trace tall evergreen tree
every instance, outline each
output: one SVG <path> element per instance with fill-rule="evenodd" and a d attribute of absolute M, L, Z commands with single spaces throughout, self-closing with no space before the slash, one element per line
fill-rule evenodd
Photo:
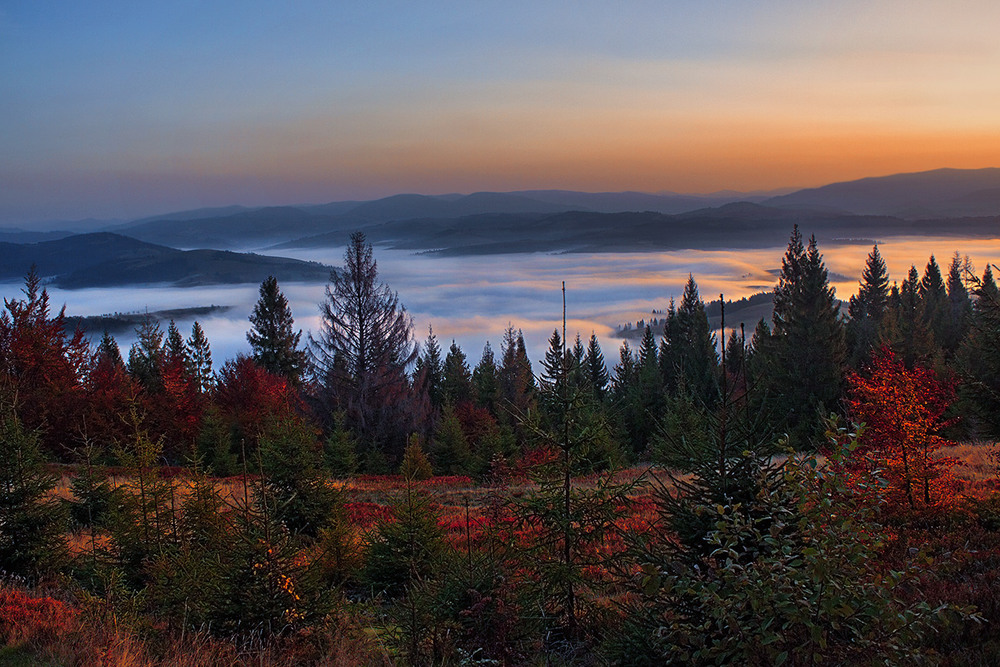
<path fill-rule="evenodd" d="M 958 359 L 963 381 L 960 387 L 962 398 L 968 403 L 976 421 L 972 430 L 989 437 L 1000 437 L 1000 292 L 994 278 L 991 268 L 988 264 L 974 292 L 975 298 L 971 328 L 960 349 Z"/>
<path fill-rule="evenodd" d="M 596 402 L 603 403 L 607 396 L 607 392 L 610 384 L 610 377 L 601 348 L 596 335 L 592 333 L 584 358 L 583 366 Z"/>
<path fill-rule="evenodd" d="M 681 301 L 676 313 L 677 323 L 676 334 L 667 327 L 668 332 L 679 337 L 675 341 L 671 341 L 675 359 L 679 365 L 675 372 L 686 388 L 698 402 L 710 407 L 716 403 L 719 397 L 719 387 L 717 373 L 718 359 L 715 336 L 710 327 L 704 304 L 700 297 L 693 276 L 689 276 Z"/>
<path fill-rule="evenodd" d="M 869 360 L 871 352 L 878 343 L 878 335 L 889 301 L 889 280 L 887 268 L 876 243 L 868 256 L 859 286 L 858 294 L 850 298 L 848 311 L 850 319 L 847 324 L 846 332 L 848 343 L 850 364 L 856 369 Z"/>
<path fill-rule="evenodd" d="M 907 277 L 897 289 L 890 291 L 889 307 L 879 336 L 900 356 L 907 368 L 912 368 L 916 365 L 930 366 L 935 354 L 934 336 L 927 322 L 925 302 L 920 295 L 920 277 L 915 267 L 911 266 Z"/>
<path fill-rule="evenodd" d="M 469 368 L 466 355 L 458 344 L 453 340 L 450 346 L 443 365 L 442 392 L 444 400 L 454 405 L 472 400 L 473 394 L 472 375 Z"/>
<path fill-rule="evenodd" d="M 923 303 L 924 321 L 933 336 L 935 345 L 941 347 L 948 336 L 949 322 L 949 305 L 947 291 L 940 268 L 932 254 L 927 264 L 922 278 L 919 284 L 919 298 Z"/>
<path fill-rule="evenodd" d="M 279 288 L 277 280 L 274 276 L 270 276 L 261 283 L 259 290 L 259 298 L 249 318 L 251 327 L 247 334 L 247 339 L 251 346 L 254 361 L 268 372 L 285 378 L 294 385 L 299 385 L 307 366 L 307 351 L 298 348 L 302 331 L 295 332 L 293 316 L 287 299 Z"/>
<path fill-rule="evenodd" d="M 188 357 L 189 365 L 189 375 L 192 379 L 198 392 L 205 393 L 209 391 L 214 383 L 214 376 L 210 346 L 208 339 L 199 323 L 195 321 L 192 326 L 192 332 L 186 343 L 189 353 Z"/>
<path fill-rule="evenodd" d="M 189 351 L 182 336 L 173 319 L 171 319 L 168 326 L 164 346 L 165 361 L 169 364 L 178 364 L 186 367 L 189 361 Z"/>
<path fill-rule="evenodd" d="M 378 271 L 372 248 L 361 231 L 351 235 L 351 243 L 345 254 L 345 269 L 332 272 L 325 299 L 320 307 L 322 319 L 317 337 L 309 336 L 315 373 L 328 414 L 343 410 L 349 424 L 359 435 L 364 444 L 379 450 L 389 448 L 393 457 L 402 453 L 412 420 L 406 405 L 409 395 L 408 368 L 416 359 L 418 350 L 413 339 L 411 319 L 399 302 L 398 295 L 378 279 Z"/>
<path fill-rule="evenodd" d="M 480 361 L 473 371 L 473 382 L 475 390 L 477 403 L 481 406 L 487 408 L 493 415 L 497 417 L 497 403 L 500 391 L 499 382 L 499 372 L 491 345 L 488 340 L 484 346 Z"/>
<path fill-rule="evenodd" d="M 106 330 L 105 330 L 97 349 L 97 356 L 98 360 L 103 359 L 117 367 L 124 368 L 124 362 L 117 342 L 113 336 Z"/>
<path fill-rule="evenodd" d="M 514 330 L 512 326 L 508 326 L 503 338 L 501 363 L 499 369 L 499 377 L 501 397 L 507 410 L 513 410 L 515 414 L 526 415 L 534 400 L 535 384 L 530 361 L 528 357 L 522 332 Z"/>
<path fill-rule="evenodd" d="M 434 333 L 433 328 L 429 326 L 429 332 L 423 346 L 423 351 L 416 361 L 414 376 L 417 384 L 427 395 L 435 409 L 440 408 L 443 401 L 442 387 L 443 373 L 443 365 L 440 346 Z"/>
<path fill-rule="evenodd" d="M 968 333 L 972 322 L 973 308 L 969 293 L 966 287 L 963 272 L 970 262 L 967 257 L 964 262 L 956 251 L 949 267 L 946 285 L 948 304 L 948 316 L 944 339 L 941 341 L 946 357 L 952 358 Z"/>
<path fill-rule="evenodd" d="M 163 388 L 163 370 L 165 362 L 165 353 L 163 347 L 163 333 L 158 323 L 147 315 L 142 322 L 136 329 L 137 340 L 130 349 L 127 367 L 130 375 L 150 394 L 155 394 L 161 392 Z"/>
<path fill-rule="evenodd" d="M 763 378 L 768 399 L 773 401 L 773 414 L 780 419 L 779 429 L 788 431 L 798 445 L 815 435 L 820 426 L 821 413 L 834 408 L 841 394 L 846 353 L 843 327 L 835 294 L 828 280 L 828 273 L 813 236 L 807 248 L 803 247 L 801 234 L 795 226 L 783 261 L 779 283 L 775 290 L 773 328 L 768 353 L 768 372 Z"/>

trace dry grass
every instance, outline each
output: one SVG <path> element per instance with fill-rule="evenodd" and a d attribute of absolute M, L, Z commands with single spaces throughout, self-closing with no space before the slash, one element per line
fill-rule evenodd
<path fill-rule="evenodd" d="M 981 482 L 997 480 L 1000 475 L 1000 444 L 988 441 L 972 441 L 959 443 L 953 446 L 938 450 L 937 455 L 955 458 L 956 462 L 952 469 L 955 476 L 968 482 Z"/>
<path fill-rule="evenodd" d="M 281 665 L 312 665 L 325 667 L 388 666 L 394 663 L 377 641 L 358 627 L 335 617 L 319 626 L 265 645 L 256 645 L 252 642 L 242 646 L 201 633 L 169 634 L 155 631 L 137 635 L 102 602 L 91 599 L 87 604 L 64 599 L 65 594 L 42 588 L 30 588 L 16 582 L 0 582 L 0 644 L 31 660 L 31 664 L 70 665 L 81 667 L 194 667 L 198 666 L 257 667 L 277 667 Z"/>

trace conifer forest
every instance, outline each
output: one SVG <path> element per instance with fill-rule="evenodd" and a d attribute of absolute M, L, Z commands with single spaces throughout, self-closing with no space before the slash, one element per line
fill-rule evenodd
<path fill-rule="evenodd" d="M 1000 665 L 1000 296 L 991 266 L 975 267 L 961 256 L 917 258 L 906 276 L 890 276 L 877 245 L 872 247 L 855 295 L 841 305 L 831 287 L 820 247 L 793 228 L 773 290 L 773 317 L 745 327 L 726 321 L 715 331 L 693 274 L 680 300 L 621 349 L 563 325 L 553 330 L 543 359 L 530 359 L 522 333 L 509 325 L 481 350 L 467 350 L 415 328 L 396 292 L 380 278 L 374 247 L 357 232 L 326 288 L 318 330 L 301 331 L 276 278 L 265 279 L 246 328 L 251 354 L 213 363 L 210 341 L 197 321 L 189 333 L 147 318 L 127 351 L 108 333 L 70 330 L 34 270 L 25 277 L 22 296 L 4 301 L 0 328 L 0 665 Z"/>

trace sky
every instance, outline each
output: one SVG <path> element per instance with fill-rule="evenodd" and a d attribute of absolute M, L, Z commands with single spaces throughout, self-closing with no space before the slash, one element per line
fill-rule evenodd
<path fill-rule="evenodd" d="M 402 192 L 440 193 L 552 188 L 592 191 L 707 192 L 815 186 L 842 180 L 926 169 L 1000 166 L 1000 2 L 735 0 L 602 2 L 521 0 L 259 2 L 252 0 L 145 2 L 0 1 L 0 225 L 25 227 L 42 220 L 129 218 L 203 206 L 291 204 L 374 198 Z"/>

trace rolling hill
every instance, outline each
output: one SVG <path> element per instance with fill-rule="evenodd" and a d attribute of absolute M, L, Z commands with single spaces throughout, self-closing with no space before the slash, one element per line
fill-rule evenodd
<path fill-rule="evenodd" d="M 331 267 L 318 263 L 284 258 L 217 250 L 197 250 L 185 251 L 148 243 L 120 235 L 105 232 L 71 236 L 57 240 L 26 244 L 0 243 L 0 280 L 14 280 L 22 278 L 34 264 L 39 274 L 50 283 L 67 289 L 161 283 L 182 287 L 215 284 L 258 283 L 271 274 L 283 281 L 323 281 L 329 277 Z"/>

